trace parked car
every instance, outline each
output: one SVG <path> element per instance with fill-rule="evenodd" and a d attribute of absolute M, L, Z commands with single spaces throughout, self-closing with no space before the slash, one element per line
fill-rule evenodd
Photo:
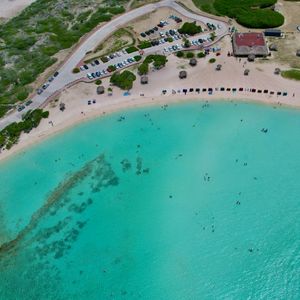
<path fill-rule="evenodd" d="M 100 64 L 99 60 L 96 59 L 94 62 L 97 66 L 98 65 Z"/>
<path fill-rule="evenodd" d="M 29 106 L 32 102 L 32 100 L 28 100 L 25 104 L 27 106 Z"/>
<path fill-rule="evenodd" d="M 60 72 L 56 71 L 53 76 L 56 77 L 60 74 L 58 73 Z"/>

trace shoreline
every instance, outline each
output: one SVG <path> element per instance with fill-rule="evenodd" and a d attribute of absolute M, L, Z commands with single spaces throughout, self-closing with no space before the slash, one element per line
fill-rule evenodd
<path fill-rule="evenodd" d="M 196 102 L 201 102 L 205 103 L 214 102 L 225 102 L 229 103 L 236 102 L 274 107 L 281 109 L 293 109 L 300 112 L 300 105 L 279 102 L 263 100 L 256 98 L 252 98 L 245 96 L 244 98 L 240 97 L 236 98 L 234 96 L 230 97 L 210 96 L 212 97 L 202 97 L 198 95 L 185 96 L 181 94 L 180 96 L 169 95 L 158 97 L 145 97 L 141 99 L 142 98 L 132 98 L 107 108 L 102 107 L 68 121 L 47 129 L 40 133 L 36 132 L 38 128 L 34 129 L 30 134 L 21 134 L 21 140 L 9 150 L 0 151 L 0 164 L 8 161 L 17 155 L 19 155 L 29 150 L 33 147 L 47 140 L 74 128 L 84 123 L 120 112 L 129 110 L 138 109 L 163 105 L 178 105 Z M 44 124 L 49 119 L 43 119 Z"/>

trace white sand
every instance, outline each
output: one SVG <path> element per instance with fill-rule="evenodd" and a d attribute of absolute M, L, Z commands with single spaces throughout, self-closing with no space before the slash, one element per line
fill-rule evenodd
<path fill-rule="evenodd" d="M 130 108 L 151 105 L 160 105 L 175 102 L 182 102 L 190 100 L 204 100 L 229 99 L 253 101 L 275 105 L 289 105 L 300 108 L 300 82 L 284 79 L 279 75 L 274 75 L 274 70 L 278 65 L 271 63 L 247 62 L 244 68 L 243 64 L 247 59 L 240 61 L 233 57 L 227 57 L 227 52 L 230 48 L 230 42 L 228 38 L 220 44 L 224 47 L 221 56 L 216 57 L 217 62 L 213 64 L 208 63 L 209 58 L 216 56 L 212 53 L 206 59 L 198 59 L 198 64 L 195 68 L 188 65 L 188 60 L 178 58 L 173 55 L 169 56 L 167 66 L 159 71 L 153 71 L 149 73 L 149 85 L 141 85 L 138 75 L 130 96 L 123 96 L 123 91 L 113 86 L 113 96 L 96 94 L 96 84 L 81 83 L 63 92 L 58 103 L 51 103 L 46 109 L 50 111 L 49 119 L 43 120 L 38 128 L 34 129 L 30 134 L 22 134 L 19 143 L 10 150 L 0 153 L 0 161 L 45 138 L 83 121 L 115 111 Z M 176 90 L 186 88 L 218 88 L 222 87 L 267 89 L 274 91 L 288 91 L 288 96 L 268 95 L 242 91 L 238 93 L 214 91 L 213 94 L 192 92 L 185 95 L 181 93 L 172 94 L 172 89 Z M 183 68 L 188 72 L 188 78 L 182 80 L 178 78 L 178 73 Z M 66 109 L 63 113 L 59 109 L 59 102 L 66 104 Z M 109 78 L 102 81 L 106 89 L 109 87 Z M 216 72 L 215 68 L 218 63 L 222 64 L 222 70 Z M 249 76 L 244 76 L 243 72 L 246 67 L 250 70 Z M 96 104 L 88 105 L 87 101 L 95 98 Z M 162 95 L 162 89 L 167 89 L 167 95 Z M 48 122 L 53 121 L 53 126 Z M 279 66 L 283 70 L 284 66 Z"/>
<path fill-rule="evenodd" d="M 0 0 L 0 18 L 6 18 L 4 19 L 10 18 L 15 16 L 19 13 L 27 6 L 34 2 L 36 0 Z"/>

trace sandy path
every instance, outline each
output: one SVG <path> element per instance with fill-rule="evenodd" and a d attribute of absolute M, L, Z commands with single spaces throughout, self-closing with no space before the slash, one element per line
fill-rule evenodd
<path fill-rule="evenodd" d="M 19 13 L 27 6 L 34 2 L 36 0 L 0 0 L 0 18 L 6 18 L 4 19 L 10 18 L 15 16 Z"/>

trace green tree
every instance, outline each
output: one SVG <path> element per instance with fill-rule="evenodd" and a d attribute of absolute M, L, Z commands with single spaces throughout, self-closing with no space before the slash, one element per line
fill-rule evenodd
<path fill-rule="evenodd" d="M 182 34 L 194 35 L 199 33 L 203 31 L 202 30 L 201 26 L 197 25 L 195 20 L 194 22 L 188 23 L 190 22 L 185 22 L 182 26 L 182 27 L 178 29 L 178 31 L 181 35 Z"/>
<path fill-rule="evenodd" d="M 187 59 L 188 57 L 189 59 L 194 57 L 196 55 L 192 52 L 188 52 L 186 55 Z"/>
<path fill-rule="evenodd" d="M 181 51 L 178 51 L 176 54 L 177 57 L 182 58 L 184 55 L 185 54 Z"/>
<path fill-rule="evenodd" d="M 138 68 L 138 72 L 140 75 L 144 75 L 148 73 L 149 69 L 149 67 L 148 63 L 145 63 L 145 62 L 141 64 Z"/>
<path fill-rule="evenodd" d="M 117 72 L 116 72 L 111 76 L 110 81 L 112 83 L 120 88 L 124 90 L 129 90 L 132 88 L 133 84 L 133 83 L 136 79 L 136 76 L 131 72 L 127 70 L 126 70 L 121 73 Z"/>

